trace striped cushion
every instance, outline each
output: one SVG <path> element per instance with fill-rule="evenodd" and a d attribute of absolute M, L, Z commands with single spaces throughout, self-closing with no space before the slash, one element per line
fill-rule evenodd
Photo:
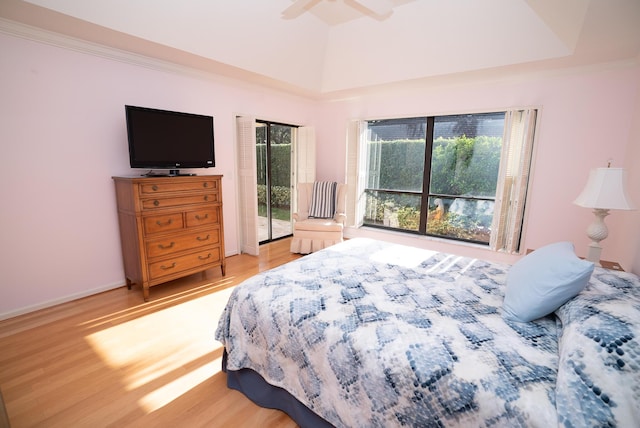
<path fill-rule="evenodd" d="M 337 182 L 314 182 L 313 190 L 309 212 L 309 218 L 333 218 L 336 210 Z"/>

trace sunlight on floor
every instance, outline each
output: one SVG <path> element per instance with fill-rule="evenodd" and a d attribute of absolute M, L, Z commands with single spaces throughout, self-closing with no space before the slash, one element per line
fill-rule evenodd
<path fill-rule="evenodd" d="M 221 365 L 222 346 L 214 337 L 217 324 L 232 291 L 232 287 L 191 300 L 122 322 L 121 318 L 116 320 L 116 324 L 101 321 L 99 331 L 86 336 L 87 341 L 106 364 L 118 371 L 125 383 L 125 388 L 130 391 L 138 390 L 140 398 L 139 405 L 148 412 L 152 412 L 176 399 L 220 371 Z"/>
<path fill-rule="evenodd" d="M 79 324 L 84 327 L 95 328 L 107 324 L 113 324 L 124 319 L 130 318 L 138 314 L 142 314 L 148 312 L 151 305 L 165 305 L 170 304 L 203 290 L 210 290 L 211 284 L 207 283 L 202 285 L 193 287 L 186 291 L 178 292 L 168 297 L 155 301 L 150 302 L 135 308 L 130 308 L 88 321 Z M 236 276 L 228 276 L 220 281 L 216 281 L 216 288 L 223 289 L 236 281 Z M 216 292 L 220 293 L 221 291 Z"/>
<path fill-rule="evenodd" d="M 168 404 L 174 400 L 200 384 L 213 375 L 221 370 L 222 357 L 220 357 L 200 367 L 190 371 L 179 378 L 163 385 L 145 396 L 138 402 L 143 409 L 150 413 Z"/>

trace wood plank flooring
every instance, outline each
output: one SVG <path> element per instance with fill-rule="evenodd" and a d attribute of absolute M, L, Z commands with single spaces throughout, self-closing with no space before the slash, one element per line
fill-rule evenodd
<path fill-rule="evenodd" d="M 226 376 L 221 370 L 222 346 L 213 338 L 218 320 L 233 287 L 250 276 L 299 257 L 289 252 L 290 238 L 261 246 L 260 256 L 236 255 L 227 259 L 226 277 L 222 277 L 219 268 L 151 288 L 149 302 L 145 303 L 139 286 L 129 291 L 124 287 L 0 322 L 0 387 L 12 427 L 194 427 L 297 427 L 285 413 L 258 407 L 241 394 L 226 387 Z"/>

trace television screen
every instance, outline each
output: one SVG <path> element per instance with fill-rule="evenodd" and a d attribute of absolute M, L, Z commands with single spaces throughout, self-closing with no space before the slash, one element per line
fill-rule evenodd
<path fill-rule="evenodd" d="M 168 169 L 176 171 L 180 168 L 206 168 L 215 166 L 214 145 L 214 122 L 212 116 L 200 115 L 125 105 L 130 161 L 131 168 Z"/>

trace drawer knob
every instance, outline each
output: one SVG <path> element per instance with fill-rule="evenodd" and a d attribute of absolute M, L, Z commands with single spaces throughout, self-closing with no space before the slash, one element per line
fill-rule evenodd
<path fill-rule="evenodd" d="M 176 242 L 172 242 L 168 245 L 159 244 L 158 247 L 163 250 L 166 249 L 170 249 L 174 247 L 175 243 Z"/>
<path fill-rule="evenodd" d="M 161 203 L 157 200 L 154 200 L 153 205 L 155 206 L 159 206 L 160 204 Z"/>
<path fill-rule="evenodd" d="M 162 223 L 162 222 L 158 220 L 157 222 L 156 220 L 156 224 L 159 226 L 171 225 L 172 223 L 172 219 L 170 219 L 164 223 Z"/>
<path fill-rule="evenodd" d="M 158 190 L 158 186 L 157 185 L 153 185 L 152 188 L 153 191 L 157 191 Z"/>
<path fill-rule="evenodd" d="M 162 265 L 159 267 L 163 270 L 168 270 L 174 268 L 176 266 L 176 262 L 174 262 L 169 266 Z"/>
<path fill-rule="evenodd" d="M 199 256 L 197 257 L 201 260 L 206 260 L 212 257 L 211 253 L 208 253 L 207 256 Z"/>
<path fill-rule="evenodd" d="M 198 220 L 204 220 L 209 218 L 208 213 L 203 216 L 197 215 L 194 217 Z"/>
<path fill-rule="evenodd" d="M 207 188 L 208 186 L 208 182 L 204 182 L 203 185 L 203 187 Z"/>
<path fill-rule="evenodd" d="M 205 195 L 204 198 L 205 201 L 208 201 L 209 200 L 209 196 L 207 195 Z"/>
<path fill-rule="evenodd" d="M 199 236 L 196 239 L 201 242 L 206 241 L 210 239 L 210 235 L 208 234 L 207 236 L 203 238 Z"/>

